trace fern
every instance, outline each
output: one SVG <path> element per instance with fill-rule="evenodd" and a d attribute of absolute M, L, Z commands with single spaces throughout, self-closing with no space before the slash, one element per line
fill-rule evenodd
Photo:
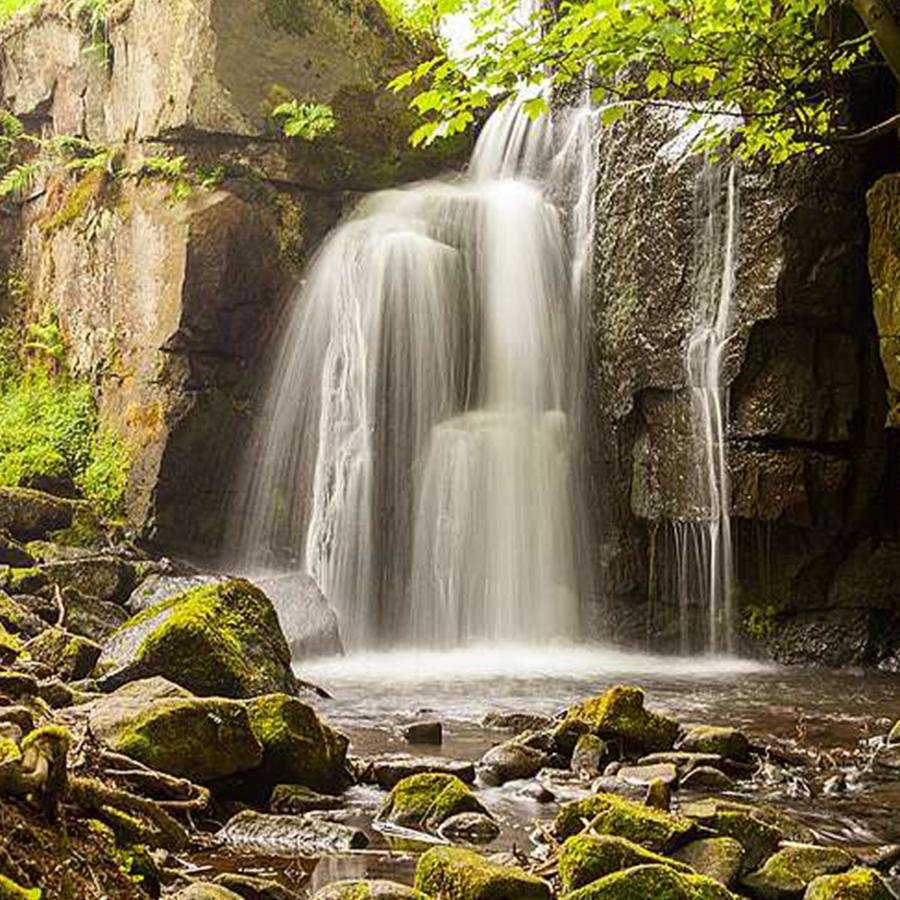
<path fill-rule="evenodd" d="M 294 99 L 287 102 L 282 103 L 275 107 L 271 115 L 278 123 L 282 133 L 287 137 L 298 137 L 308 141 L 312 141 L 321 136 L 331 132 L 336 127 L 336 121 L 332 107 L 317 103 L 302 103 Z"/>
<path fill-rule="evenodd" d="M 0 179 L 0 198 L 9 197 L 20 199 L 29 191 L 39 171 L 39 165 L 35 163 L 23 163 L 11 167 Z"/>

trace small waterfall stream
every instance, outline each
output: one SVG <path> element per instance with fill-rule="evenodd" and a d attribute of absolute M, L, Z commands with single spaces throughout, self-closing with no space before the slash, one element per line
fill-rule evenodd
<path fill-rule="evenodd" d="M 596 117 L 589 108 L 563 110 L 555 119 L 532 122 L 511 106 L 492 115 L 478 141 L 467 173 L 457 180 L 428 182 L 371 196 L 325 241 L 287 315 L 243 477 L 232 527 L 231 549 L 243 569 L 306 569 L 338 609 L 345 642 L 353 648 L 405 643 L 421 646 L 455 646 L 474 640 L 541 640 L 576 637 L 587 566 L 578 565 L 587 519 L 575 476 L 582 464 L 581 435 L 597 138 Z"/>

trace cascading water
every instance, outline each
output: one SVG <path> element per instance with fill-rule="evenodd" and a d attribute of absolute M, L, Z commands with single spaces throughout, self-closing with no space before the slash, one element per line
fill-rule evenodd
<path fill-rule="evenodd" d="M 494 114 L 480 136 L 466 176 L 451 182 L 429 182 L 372 196 L 326 241 L 288 314 L 233 518 L 231 545 L 242 569 L 306 568 L 337 608 L 346 642 L 355 647 L 404 642 L 428 646 L 456 645 L 479 639 L 528 640 L 575 637 L 585 566 L 579 566 L 586 519 L 574 481 L 581 459 L 580 432 L 596 162 L 596 117 L 588 108 L 564 111 L 555 122 L 533 122 L 510 106 Z"/>

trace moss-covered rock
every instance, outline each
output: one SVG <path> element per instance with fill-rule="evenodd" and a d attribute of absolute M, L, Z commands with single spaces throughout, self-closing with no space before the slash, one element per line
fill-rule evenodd
<path fill-rule="evenodd" d="M 517 867 L 500 866 L 492 863 L 477 853 L 459 848 L 437 847 L 426 852 L 419 860 L 416 870 L 415 887 L 429 896 L 443 900 L 551 900 L 551 891 L 547 883 Z"/>
<path fill-rule="evenodd" d="M 36 593 L 46 588 L 49 584 L 47 577 L 37 566 L 11 568 L 7 573 L 5 585 L 9 593 L 15 595 Z"/>
<path fill-rule="evenodd" d="M 695 835 L 696 827 L 692 821 L 612 794 L 599 794 L 578 801 L 574 801 L 563 805 L 554 822 L 554 831 L 559 838 L 564 839 L 582 831 L 584 821 L 592 821 L 592 829 L 597 834 L 623 837 L 651 851 L 665 853 L 688 841 Z"/>
<path fill-rule="evenodd" d="M 788 900 L 802 895 L 809 883 L 819 876 L 838 874 L 851 868 L 854 858 L 839 848 L 796 844 L 784 847 L 769 858 L 762 868 L 745 876 L 742 883 L 747 892 L 760 900 Z"/>
<path fill-rule="evenodd" d="M 102 649 L 100 645 L 82 636 L 73 634 L 58 628 L 52 627 L 46 629 L 29 643 L 28 650 L 33 659 L 44 664 L 64 681 L 73 681 L 85 678 L 90 674 L 101 654 Z"/>
<path fill-rule="evenodd" d="M 0 528 L 7 531 L 17 540 L 28 540 L 42 537 L 56 529 L 66 528 L 71 525 L 73 514 L 72 502 L 39 491 L 23 488 L 1 487 L 0 492 Z"/>
<path fill-rule="evenodd" d="M 678 734 L 678 725 L 675 720 L 644 710 L 644 693 L 639 687 L 625 685 L 617 685 L 598 697 L 592 698 L 570 708 L 554 733 L 555 741 L 567 752 L 571 752 L 580 736 L 589 733 L 611 741 L 618 741 L 627 752 L 646 753 L 671 750 Z"/>
<path fill-rule="evenodd" d="M 172 895 L 174 900 L 244 900 L 241 895 L 223 886 L 210 882 L 196 882 Z"/>
<path fill-rule="evenodd" d="M 17 635 L 11 633 L 0 623 L 0 664 L 8 665 L 15 661 L 22 651 L 23 647 L 21 640 Z"/>
<path fill-rule="evenodd" d="M 86 558 L 62 559 L 44 564 L 39 568 L 49 581 L 63 589 L 73 589 L 84 595 L 102 600 L 125 600 L 133 587 L 134 575 L 132 567 L 124 561 L 112 556 L 91 556 Z"/>
<path fill-rule="evenodd" d="M 127 678 L 130 671 L 137 677 L 161 675 L 200 695 L 247 697 L 276 692 L 294 694 L 298 686 L 291 670 L 290 652 L 271 603 L 261 591 L 245 579 L 235 579 L 191 589 L 134 616 L 107 643 L 99 663 L 100 672 L 116 671 L 119 678 Z"/>
<path fill-rule="evenodd" d="M 269 800 L 269 811 L 278 814 L 293 814 L 297 815 L 319 810 L 331 810 L 341 808 L 343 804 L 339 798 L 319 793 L 303 785 L 289 784 L 278 784 L 272 789 Z"/>
<path fill-rule="evenodd" d="M 675 851 L 672 857 L 688 865 L 698 873 L 706 876 L 728 887 L 734 885 L 743 868 L 745 854 L 741 843 L 731 837 L 717 837 L 713 838 L 703 838 L 691 842 Z"/>
<path fill-rule="evenodd" d="M 223 698 L 197 698 L 163 678 L 153 678 L 128 684 L 97 702 L 90 713 L 91 732 L 106 745 L 151 767 L 199 782 L 207 782 L 257 768 L 263 760 L 263 746 L 253 732 L 245 705 L 237 701 Z"/>
<path fill-rule="evenodd" d="M 617 871 L 640 865 L 666 865 L 686 874 L 693 874 L 693 870 L 687 865 L 652 852 L 637 844 L 624 838 L 608 835 L 599 836 L 577 835 L 566 840 L 559 855 L 558 870 L 563 892 L 572 891 Z"/>
<path fill-rule="evenodd" d="M 744 734 L 734 728 L 717 726 L 697 726 L 689 730 L 679 742 L 678 749 L 687 752 L 716 754 L 724 758 L 740 761 L 748 759 L 750 748 L 750 743 Z"/>
<path fill-rule="evenodd" d="M 28 638 L 36 636 L 48 626 L 41 618 L 0 590 L 0 624 L 9 632 Z"/>
<path fill-rule="evenodd" d="M 827 875 L 816 878 L 807 889 L 804 900 L 893 900 L 893 895 L 881 875 L 876 870 L 865 868 L 856 868 L 842 874 Z"/>
<path fill-rule="evenodd" d="M 290 782 L 321 791 L 337 791 L 347 783 L 347 769 L 346 754 L 349 740 L 321 721 L 313 708 L 297 699 L 283 694 L 270 694 L 250 700 L 246 705 L 252 730 L 263 747 L 263 760 L 257 777 L 269 784 Z"/>
<path fill-rule="evenodd" d="M 448 818 L 459 813 L 468 812 L 488 813 L 472 791 L 457 777 L 442 773 L 423 773 L 404 778 L 393 787 L 378 813 L 378 819 L 408 827 L 435 830 Z"/>
<path fill-rule="evenodd" d="M 14 540 L 8 533 L 0 531 L 0 564 L 4 565 L 20 567 L 26 567 L 34 565 L 35 561 L 34 559 L 23 545 Z"/>
<path fill-rule="evenodd" d="M 87 596 L 74 589 L 70 588 L 63 593 L 63 603 L 65 610 L 64 624 L 68 631 L 101 643 L 109 639 L 128 619 L 128 612 L 118 603 Z"/>
<path fill-rule="evenodd" d="M 313 896 L 313 900 L 430 900 L 429 896 L 414 888 L 391 881 L 381 880 L 345 880 L 330 884 L 317 891 Z"/>
<path fill-rule="evenodd" d="M 549 763 L 548 754 L 537 748 L 529 745 L 528 738 L 534 736 L 528 732 L 496 746 L 487 751 L 478 763 L 477 772 L 483 783 L 490 786 L 500 786 L 508 781 L 531 778 Z"/>
<path fill-rule="evenodd" d="M 642 865 L 611 874 L 571 893 L 563 895 L 563 900 L 719 900 L 736 900 L 735 896 L 719 883 L 700 875 L 691 875 L 677 872 L 669 866 L 657 865 Z"/>

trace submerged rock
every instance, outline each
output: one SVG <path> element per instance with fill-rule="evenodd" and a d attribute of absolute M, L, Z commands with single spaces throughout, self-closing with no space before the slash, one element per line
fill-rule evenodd
<path fill-rule="evenodd" d="M 427 851 L 420 858 L 416 868 L 415 887 L 427 895 L 437 898 L 458 898 L 468 900 L 551 900 L 551 890 L 547 883 L 517 867 L 500 866 L 492 863 L 475 852 L 459 848 L 437 847 Z"/>
<path fill-rule="evenodd" d="M 690 729 L 678 743 L 677 749 L 684 752 L 714 754 L 729 759 L 740 761 L 745 761 L 749 758 L 750 745 L 748 740 L 744 734 L 734 728 L 715 726 L 697 726 Z"/>
<path fill-rule="evenodd" d="M 745 854 L 741 843 L 731 837 L 715 837 L 695 840 L 673 852 L 673 858 L 685 863 L 698 873 L 706 876 L 728 887 L 734 885 L 743 868 Z"/>
<path fill-rule="evenodd" d="M 158 676 L 129 684 L 95 702 L 90 713 L 89 722 L 92 733 L 110 748 L 154 768 L 198 782 L 207 782 L 256 768 L 263 761 L 263 748 L 253 731 L 245 705 L 231 699 L 194 697 L 182 688 Z"/>
<path fill-rule="evenodd" d="M 554 733 L 555 739 L 564 750 L 571 752 L 580 736 L 587 733 L 594 734 L 604 739 L 618 741 L 626 752 L 647 753 L 672 749 L 678 733 L 678 725 L 675 720 L 644 710 L 644 693 L 639 687 L 625 685 L 617 685 L 601 695 L 578 704 L 570 708 Z"/>
<path fill-rule="evenodd" d="M 554 822 L 554 833 L 561 839 L 577 834 L 583 829 L 583 821 L 590 821 L 594 832 L 600 835 L 612 835 L 622 837 L 655 852 L 666 853 L 691 839 L 696 831 L 696 825 L 691 820 L 659 810 L 610 794 L 600 794 L 563 805 Z"/>
<path fill-rule="evenodd" d="M 403 779 L 394 786 L 378 812 L 377 819 L 406 827 L 436 830 L 445 820 L 460 813 L 479 813 L 487 815 L 487 811 L 469 788 L 457 777 L 442 773 L 421 773 Z"/>
<path fill-rule="evenodd" d="M 344 805 L 340 799 L 333 796 L 321 794 L 303 785 L 291 784 L 277 784 L 273 789 L 270 796 L 269 807 L 271 812 L 281 814 L 302 814 L 307 812 L 339 809 Z"/>
<path fill-rule="evenodd" d="M 613 873 L 571 893 L 564 895 L 563 900 L 634 900 L 638 898 L 651 900 L 736 900 L 735 896 L 719 883 L 700 875 L 694 875 L 677 872 L 667 865 L 642 865 Z"/>
<path fill-rule="evenodd" d="M 496 839 L 500 833 L 500 829 L 496 822 L 487 814 L 476 812 L 462 812 L 449 817 L 440 826 L 437 831 L 440 837 L 455 842 L 461 841 L 473 844 L 486 844 Z"/>
<path fill-rule="evenodd" d="M 893 895 L 883 878 L 874 869 L 858 868 L 842 874 L 820 876 L 810 883 L 804 896 L 804 900 L 893 900 Z"/>
<path fill-rule="evenodd" d="M 762 868 L 745 876 L 741 884 L 751 895 L 759 900 L 788 900 L 801 896 L 809 883 L 819 876 L 837 874 L 850 869 L 854 859 L 840 848 L 809 845 L 789 845 L 778 851 L 768 859 Z"/>
<path fill-rule="evenodd" d="M 250 810 L 245 810 L 232 817 L 217 834 L 218 838 L 227 844 L 246 850 L 279 855 L 312 855 L 327 852 L 341 852 L 364 848 L 369 844 L 365 833 L 354 827 L 307 814 L 299 816 L 266 814 Z"/>
<path fill-rule="evenodd" d="M 440 773 L 453 775 L 467 783 L 473 783 L 475 779 L 475 766 L 472 762 L 438 757 L 421 757 L 398 753 L 389 753 L 363 759 L 359 764 L 358 779 L 363 783 L 376 784 L 383 789 L 390 790 L 401 780 L 415 774 L 432 773 Z"/>
<path fill-rule="evenodd" d="M 570 892 L 614 872 L 640 865 L 652 864 L 669 866 L 677 871 L 691 874 L 692 870 L 688 865 L 659 855 L 625 838 L 609 835 L 597 836 L 577 835 L 566 839 L 559 856 L 558 869 L 563 892 Z"/>
<path fill-rule="evenodd" d="M 549 755 L 527 743 L 528 732 L 488 750 L 477 765 L 477 774 L 487 786 L 500 786 L 508 781 L 532 778 L 549 763 Z"/>
<path fill-rule="evenodd" d="M 140 677 L 163 676 L 198 694 L 231 697 L 249 697 L 273 692 L 296 693 L 297 683 L 291 669 L 290 653 L 270 601 L 259 589 L 242 578 L 193 588 L 134 616 L 105 645 L 98 667 L 110 679 L 118 683 Z"/>
<path fill-rule="evenodd" d="M 345 880 L 332 883 L 318 890 L 313 896 L 312 900 L 432 900 L 428 896 L 413 888 L 395 882 L 384 880 Z"/>

